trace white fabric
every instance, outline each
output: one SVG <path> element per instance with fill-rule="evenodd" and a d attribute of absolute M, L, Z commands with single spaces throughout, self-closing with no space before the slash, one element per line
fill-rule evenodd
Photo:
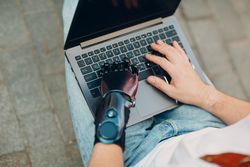
<path fill-rule="evenodd" d="M 250 155 L 250 115 L 248 117 L 233 125 L 226 127 L 222 129 L 211 128 L 207 128 L 202 130 L 172 138 L 167 140 L 160 143 L 143 159 L 134 166 L 139 167 L 145 167 L 149 166 L 152 167 L 181 166 L 185 167 L 190 166 L 200 166 L 204 167 L 209 166 L 217 166 L 212 164 L 204 162 L 198 158 L 208 154 L 216 154 L 228 152 L 241 153 Z"/>

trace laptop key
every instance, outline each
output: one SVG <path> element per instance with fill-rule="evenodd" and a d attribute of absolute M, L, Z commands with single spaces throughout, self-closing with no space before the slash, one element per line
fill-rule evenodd
<path fill-rule="evenodd" d="M 107 51 L 106 53 L 107 57 L 111 57 L 114 56 L 112 52 L 113 51 Z"/>
<path fill-rule="evenodd" d="M 171 25 L 170 24 L 169 29 L 174 29 L 174 27 L 175 26 Z"/>
<path fill-rule="evenodd" d="M 85 75 L 84 76 L 85 81 L 87 82 L 91 81 L 98 78 L 97 77 L 97 76 L 95 72 Z"/>
<path fill-rule="evenodd" d="M 79 55 L 75 57 L 76 60 L 80 60 L 81 59 L 81 55 L 80 57 Z"/>
<path fill-rule="evenodd" d="M 126 53 L 127 58 L 131 59 L 132 58 L 134 57 L 132 52 L 127 52 L 129 53 Z"/>
<path fill-rule="evenodd" d="M 146 40 L 141 40 L 140 43 L 142 46 L 146 46 L 147 44 Z"/>
<path fill-rule="evenodd" d="M 108 49 L 106 50 L 111 50 L 112 48 L 111 44 L 110 46 L 109 44 L 106 48 Z"/>
<path fill-rule="evenodd" d="M 168 31 L 168 27 L 164 27 L 163 29 L 164 31 Z"/>
<path fill-rule="evenodd" d="M 93 63 L 91 59 L 92 58 L 86 58 L 85 61 L 86 65 L 92 64 Z"/>
<path fill-rule="evenodd" d="M 108 59 L 104 62 L 107 63 L 112 64 L 113 62 L 113 60 L 112 59 Z"/>
<path fill-rule="evenodd" d="M 154 35 L 158 34 L 158 32 L 159 31 L 155 30 L 153 32 Z"/>
<path fill-rule="evenodd" d="M 140 40 L 141 38 L 142 37 L 138 36 L 137 35 L 136 40 Z"/>
<path fill-rule="evenodd" d="M 115 55 L 119 55 L 121 53 L 119 49 L 117 48 L 113 50 L 113 51 Z"/>
<path fill-rule="evenodd" d="M 95 98 L 101 96 L 101 94 L 98 88 L 94 88 L 96 89 L 90 90 L 90 92 L 93 98 L 94 97 Z"/>
<path fill-rule="evenodd" d="M 140 52 L 143 54 L 147 53 L 147 51 L 146 47 L 142 47 L 141 49 L 140 47 Z"/>
<path fill-rule="evenodd" d="M 124 44 L 125 43 L 121 41 L 119 42 L 118 43 L 119 46 L 123 46 Z"/>
<path fill-rule="evenodd" d="M 124 46 L 123 45 L 120 49 L 122 53 L 123 53 L 127 52 L 127 48 Z"/>
<path fill-rule="evenodd" d="M 124 42 L 125 44 L 129 44 L 129 40 L 125 40 Z"/>
<path fill-rule="evenodd" d="M 128 50 L 133 50 L 134 48 L 132 44 L 127 44 L 129 45 L 126 45 Z"/>
<path fill-rule="evenodd" d="M 144 56 L 142 56 L 138 57 L 139 61 L 142 62 L 146 62 L 146 58 L 145 60 Z"/>
<path fill-rule="evenodd" d="M 130 42 L 135 42 L 136 40 L 133 36 L 131 39 L 130 37 Z"/>
<path fill-rule="evenodd" d="M 105 49 L 107 48 L 104 47 L 100 48 L 101 53 L 102 52 L 105 52 L 107 50 Z"/>
<path fill-rule="evenodd" d="M 114 47 L 112 48 L 117 48 L 118 46 L 117 42 L 116 44 L 115 42 L 112 46 Z"/>
<path fill-rule="evenodd" d="M 146 40 L 149 45 L 153 43 L 154 42 L 152 38 L 147 38 Z"/>
<path fill-rule="evenodd" d="M 179 42 L 180 40 L 181 39 L 177 36 L 176 36 L 172 38 L 172 41 L 176 41 Z"/>
<path fill-rule="evenodd" d="M 160 39 L 164 40 L 166 37 L 167 36 L 163 33 L 162 33 L 160 34 L 159 35 Z"/>
<path fill-rule="evenodd" d="M 123 54 L 121 56 L 120 54 L 120 59 L 123 60 L 127 57 L 125 56 L 127 55 Z"/>
<path fill-rule="evenodd" d="M 99 54 L 100 52 L 101 51 L 97 49 L 95 50 L 94 51 L 95 54 Z"/>
<path fill-rule="evenodd" d="M 146 69 L 145 65 L 144 64 L 140 64 L 136 66 L 139 71 L 142 71 Z"/>
<path fill-rule="evenodd" d="M 80 69 L 82 74 L 84 75 L 88 73 L 92 72 L 92 70 L 90 66 L 88 66 Z"/>
<path fill-rule="evenodd" d="M 149 36 L 152 36 L 152 34 L 153 33 L 149 32 L 148 31 L 147 36 L 151 37 Z"/>
<path fill-rule="evenodd" d="M 175 30 L 170 30 L 172 31 L 168 31 L 167 30 L 166 35 L 168 38 L 176 35 L 177 34 Z"/>
<path fill-rule="evenodd" d="M 153 67 L 152 68 L 154 75 L 158 76 L 162 76 L 164 74 L 162 68 L 161 70 L 161 66 L 160 68 L 158 65 Z"/>
<path fill-rule="evenodd" d="M 100 61 L 99 57 L 96 55 L 95 54 L 92 58 L 93 62 L 97 62 Z"/>
<path fill-rule="evenodd" d="M 90 56 L 94 55 L 94 52 L 92 51 L 90 52 L 88 52 L 88 56 Z"/>
<path fill-rule="evenodd" d="M 102 68 L 103 65 L 104 67 L 105 62 L 103 61 L 101 62 L 99 62 L 99 66 Z"/>
<path fill-rule="evenodd" d="M 147 35 L 146 34 L 142 34 L 141 36 L 143 39 L 147 37 Z"/>
<path fill-rule="evenodd" d="M 105 53 L 101 53 L 100 55 L 99 53 L 99 58 L 102 60 L 106 59 L 106 57 Z"/>
<path fill-rule="evenodd" d="M 172 43 L 171 39 L 167 39 L 165 42 L 169 45 L 173 44 Z"/>
<path fill-rule="evenodd" d="M 153 74 L 152 70 L 150 69 L 140 72 L 139 73 L 139 81 L 146 79 L 147 77 Z"/>
<path fill-rule="evenodd" d="M 137 50 L 134 50 L 133 52 L 135 56 L 139 56 L 140 54 L 139 50 L 135 49 Z"/>
<path fill-rule="evenodd" d="M 115 62 L 120 62 L 120 58 L 117 56 L 118 57 L 114 57 L 113 60 Z"/>
<path fill-rule="evenodd" d="M 77 63 L 80 68 L 85 66 L 85 64 L 83 60 L 78 61 Z"/>
<path fill-rule="evenodd" d="M 97 75 L 99 78 L 102 77 L 102 72 L 103 71 L 99 70 L 95 73 L 97 73 Z"/>
<path fill-rule="evenodd" d="M 101 82 L 101 79 L 98 79 L 87 83 L 88 88 L 91 89 L 95 88 L 99 86 L 100 86 Z"/>
<path fill-rule="evenodd" d="M 93 64 L 92 67 L 92 69 L 95 71 L 99 70 L 100 68 L 99 64 L 95 63 L 97 64 Z"/>
<path fill-rule="evenodd" d="M 160 39 L 158 35 L 154 35 L 156 36 L 153 36 L 153 40 L 156 41 Z"/>
<path fill-rule="evenodd" d="M 163 32 L 163 29 L 158 29 L 158 32 L 161 33 Z"/>
<path fill-rule="evenodd" d="M 137 42 L 133 43 L 133 44 L 135 48 L 139 48 L 140 46 L 139 42 Z"/>
<path fill-rule="evenodd" d="M 82 54 L 82 57 L 83 59 L 89 56 L 85 53 L 86 54 Z"/>
<path fill-rule="evenodd" d="M 133 58 L 132 60 L 131 58 L 131 63 L 134 65 L 136 65 L 140 63 L 138 59 L 137 58 Z"/>

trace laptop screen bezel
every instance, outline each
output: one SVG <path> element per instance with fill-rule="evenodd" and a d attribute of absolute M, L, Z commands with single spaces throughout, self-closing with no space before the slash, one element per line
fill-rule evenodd
<path fill-rule="evenodd" d="M 128 22 L 115 27 L 109 28 L 108 28 L 104 31 L 98 34 L 98 32 L 92 35 L 92 38 L 96 38 L 100 36 L 104 35 L 123 29 L 151 20 L 158 18 L 164 18 L 173 15 L 178 7 L 181 1 L 182 0 L 175 0 L 178 1 L 176 7 L 170 14 L 169 11 L 164 12 L 164 11 L 158 13 L 154 13 L 154 15 L 149 16 Z M 79 0 L 74 16 L 72 21 L 66 41 L 64 46 L 64 50 L 77 46 L 82 42 L 90 40 L 91 38 L 87 40 L 84 40 L 84 37 L 73 38 L 75 30 L 75 29 L 79 28 L 75 25 L 76 20 L 75 18 L 79 17 L 81 11 L 81 0 Z M 91 37 L 91 34 L 88 35 Z M 106 34 L 105 32 L 106 30 Z"/>

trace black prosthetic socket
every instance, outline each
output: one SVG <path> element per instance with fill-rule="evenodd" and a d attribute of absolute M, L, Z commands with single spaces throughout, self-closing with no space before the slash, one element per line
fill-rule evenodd
<path fill-rule="evenodd" d="M 99 142 L 110 144 L 116 144 L 120 146 L 124 151 L 125 143 L 125 133 L 126 125 L 129 119 L 130 110 L 129 109 L 134 106 L 135 98 L 138 86 L 138 70 L 134 66 L 130 65 L 129 61 L 125 60 L 124 62 L 116 62 L 112 64 L 105 63 L 103 67 L 102 66 L 102 71 L 103 75 L 101 85 L 101 93 L 103 97 L 99 106 L 96 112 L 95 124 L 96 128 L 95 140 L 95 144 Z"/>

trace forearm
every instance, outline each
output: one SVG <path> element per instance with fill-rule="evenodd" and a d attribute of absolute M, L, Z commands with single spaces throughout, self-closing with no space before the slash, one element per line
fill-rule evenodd
<path fill-rule="evenodd" d="M 226 95 L 212 87 L 213 86 L 208 86 L 207 92 L 203 92 L 207 94 L 205 95 L 203 100 L 202 98 L 200 104 L 197 105 L 202 108 L 203 108 L 212 114 L 219 118 L 227 124 L 232 124 L 244 118 L 250 114 L 250 103 L 240 100 L 230 96 Z"/>
<path fill-rule="evenodd" d="M 117 146 L 119 145 L 112 144 L 108 144 L 98 143 L 94 146 L 89 164 L 89 167 L 122 167 L 123 165 L 123 156 L 121 147 Z"/>

